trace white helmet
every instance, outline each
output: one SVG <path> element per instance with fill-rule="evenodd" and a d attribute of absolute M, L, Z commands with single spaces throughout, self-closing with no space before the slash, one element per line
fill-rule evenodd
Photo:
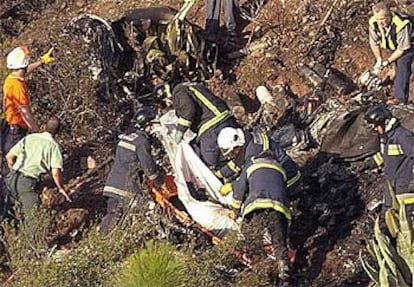
<path fill-rule="evenodd" d="M 234 148 L 243 146 L 245 143 L 245 136 L 243 130 L 240 128 L 227 127 L 222 129 L 219 133 L 217 140 L 218 146 L 222 152 L 223 156 L 225 156 L 229 155 L 231 151 L 233 151 Z"/>
<path fill-rule="evenodd" d="M 24 69 L 29 65 L 30 59 L 30 50 L 25 46 L 21 46 L 23 47 L 18 47 L 12 50 L 7 56 L 7 68 L 12 70 L 19 69 Z"/>

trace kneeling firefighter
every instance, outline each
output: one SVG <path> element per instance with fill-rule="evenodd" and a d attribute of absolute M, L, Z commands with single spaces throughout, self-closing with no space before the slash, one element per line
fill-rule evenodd
<path fill-rule="evenodd" d="M 152 128 L 152 123 L 156 116 L 154 109 L 146 105 L 136 113 L 135 121 L 127 134 L 120 136 L 120 140 L 117 146 L 115 159 L 104 188 L 103 195 L 108 198 L 107 205 L 107 212 L 100 225 L 99 231 L 103 235 L 108 234 L 112 229 L 126 214 L 132 203 L 141 197 L 143 179 L 142 173 L 158 187 L 162 185 L 163 179 L 163 175 L 161 175 L 157 166 L 151 155 L 151 141 L 149 136 Z"/>
<path fill-rule="evenodd" d="M 289 196 L 294 195 L 298 190 L 300 185 L 301 175 L 298 165 L 286 153 L 267 133 L 258 130 L 251 132 L 246 131 L 240 128 L 226 127 L 221 130 L 217 138 L 217 142 L 223 156 L 230 159 L 216 174 L 218 177 L 231 178 L 237 176 L 240 172 L 244 165 L 248 164 L 252 157 L 267 151 L 271 152 L 286 172 L 287 178 L 287 190 Z"/>

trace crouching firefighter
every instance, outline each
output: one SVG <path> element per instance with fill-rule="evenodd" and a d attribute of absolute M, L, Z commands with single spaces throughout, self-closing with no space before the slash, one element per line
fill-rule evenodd
<path fill-rule="evenodd" d="M 231 204 L 232 211 L 230 217 L 235 218 L 239 216 L 243 217 L 242 232 L 248 242 L 253 242 L 264 239 L 266 235 L 270 235 L 272 254 L 277 260 L 276 270 L 280 279 L 285 280 L 289 278 L 290 262 L 288 256 L 288 251 L 286 242 L 288 225 L 291 219 L 291 215 L 287 203 L 286 183 L 287 179 L 286 173 L 280 164 L 268 150 L 252 159 L 242 170 L 239 178 L 232 183 L 226 183 L 221 187 L 220 192 L 222 195 L 226 195 L 233 190 L 233 200 Z"/>
<path fill-rule="evenodd" d="M 122 220 L 133 204 L 141 199 L 143 182 L 142 173 L 158 187 L 162 185 L 163 177 L 159 172 L 156 164 L 151 156 L 151 141 L 149 137 L 156 114 L 152 107 L 146 106 L 136 112 L 135 120 L 129 129 L 127 134 L 120 136 L 120 140 L 117 146 L 114 162 L 107 178 L 103 193 L 107 199 L 107 212 L 100 225 L 99 230 L 102 235 L 106 235 Z"/>
<path fill-rule="evenodd" d="M 249 162 L 253 156 L 257 156 L 266 151 L 270 151 L 286 172 L 287 178 L 287 190 L 289 197 L 297 193 L 299 189 L 301 178 L 301 174 L 298 166 L 275 141 L 270 138 L 267 133 L 260 131 L 247 132 L 240 128 L 226 127 L 220 131 L 217 140 L 218 145 L 221 151 L 223 156 L 229 159 L 226 165 L 222 166 L 220 170 L 216 174 L 218 177 L 231 178 L 238 175 L 245 164 Z"/>
<path fill-rule="evenodd" d="M 365 119 L 369 127 L 378 133 L 380 141 L 380 151 L 374 155 L 373 159 L 378 166 L 383 166 L 384 173 L 387 181 L 387 192 L 385 192 L 385 196 L 384 209 L 392 207 L 393 202 L 392 196 L 395 192 L 398 203 L 408 205 L 406 210 L 413 211 L 414 197 L 414 178 L 413 174 L 414 162 L 414 133 L 401 125 L 398 119 L 396 119 L 385 105 L 377 105 L 370 108 L 365 115 Z"/>
<path fill-rule="evenodd" d="M 225 127 L 236 127 L 236 121 L 226 103 L 215 95 L 204 85 L 200 83 L 181 83 L 174 87 L 172 93 L 168 92 L 169 88 L 167 85 L 165 91 L 166 96 L 172 98 L 173 104 L 178 121 L 177 131 L 175 135 L 175 140 L 177 144 L 181 142 L 184 134 L 187 129 L 191 129 L 198 136 L 191 144 L 204 162 L 210 169 L 215 170 L 220 166 L 220 152 L 217 143 L 217 137 L 220 130 Z"/>

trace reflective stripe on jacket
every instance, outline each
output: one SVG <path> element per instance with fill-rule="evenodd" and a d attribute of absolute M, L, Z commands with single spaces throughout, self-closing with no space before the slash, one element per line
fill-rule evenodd
<path fill-rule="evenodd" d="M 407 193 L 410 182 L 413 178 L 414 150 L 414 133 L 399 124 L 398 119 L 392 118 L 385 128 L 385 134 L 380 137 L 380 152 L 374 155 L 375 162 L 379 165 L 383 164 L 384 173 L 387 180 L 392 186 L 397 194 Z"/>
<path fill-rule="evenodd" d="M 151 143 L 147 134 L 141 130 L 127 135 L 122 135 L 116 149 L 116 155 L 110 172 L 108 175 L 104 189 L 104 195 L 115 194 L 124 198 L 128 194 L 139 191 L 139 170 L 143 171 L 145 175 L 151 179 L 156 178 L 157 174 L 157 167 L 151 155 Z"/>
<path fill-rule="evenodd" d="M 208 88 L 201 84 L 195 83 L 183 83 L 176 86 L 173 91 L 173 98 L 174 106 L 178 120 L 178 130 L 183 131 L 187 130 L 189 127 L 199 137 L 208 130 L 220 123 L 233 116 L 232 115 L 227 105 L 224 101 L 213 94 Z"/>
<path fill-rule="evenodd" d="M 391 26 L 391 31 L 386 35 L 385 29 L 380 26 L 373 15 L 369 21 L 369 25 L 373 28 L 376 33 L 381 39 L 380 47 L 384 49 L 392 50 L 393 51 L 397 49 L 397 34 L 407 25 L 412 25 L 411 21 L 400 16 L 393 12 L 392 11 Z"/>
<path fill-rule="evenodd" d="M 255 158 L 247 165 L 243 169 L 240 176 L 236 181 L 232 183 L 233 197 L 232 208 L 242 208 L 242 215 L 244 216 L 258 209 L 273 209 L 281 213 L 289 220 L 291 220 L 291 215 L 287 205 L 286 182 L 286 176 L 285 172 L 279 163 L 271 157 L 263 157 L 259 158 Z"/>
<path fill-rule="evenodd" d="M 274 154 L 275 158 L 281 165 L 285 171 L 287 176 L 287 187 L 291 186 L 300 180 L 301 174 L 298 166 L 286 153 L 278 144 L 269 137 L 267 133 L 257 131 L 252 133 L 246 133 L 246 141 L 245 150 L 244 154 L 234 160 L 229 162 L 220 170 L 223 176 L 227 178 L 239 173 L 243 165 L 248 163 L 252 157 L 259 156 L 263 152 L 269 150 Z"/>

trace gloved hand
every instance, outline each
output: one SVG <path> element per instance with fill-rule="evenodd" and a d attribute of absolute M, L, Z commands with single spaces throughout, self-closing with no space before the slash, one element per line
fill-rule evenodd
<path fill-rule="evenodd" d="M 232 185 L 231 183 L 227 183 L 223 185 L 222 185 L 219 190 L 220 194 L 224 196 L 228 195 L 231 191 L 232 193 Z"/>
<path fill-rule="evenodd" d="M 52 55 L 54 49 L 52 46 L 52 48 L 48 50 L 48 52 L 42 55 L 40 59 L 41 59 L 42 63 L 46 65 L 51 63 L 55 61 L 55 59 Z"/>
<path fill-rule="evenodd" d="M 383 68 L 383 62 L 382 58 L 378 58 L 374 66 L 373 67 L 372 71 L 375 75 L 379 75 Z"/>
<path fill-rule="evenodd" d="M 390 63 L 388 60 L 384 60 L 383 62 L 382 60 L 381 67 L 383 68 L 387 67 Z"/>
<path fill-rule="evenodd" d="M 233 209 L 229 212 L 228 216 L 229 218 L 234 220 L 237 219 L 238 216 L 240 211 L 239 209 Z"/>
<path fill-rule="evenodd" d="M 175 134 L 175 141 L 178 145 L 182 140 L 184 135 L 184 132 L 183 131 L 179 131 L 177 130 Z"/>
<path fill-rule="evenodd" d="M 225 178 L 224 177 L 221 171 L 221 170 L 216 170 L 218 171 L 214 171 L 216 172 L 214 173 L 217 178 L 221 179 Z"/>

